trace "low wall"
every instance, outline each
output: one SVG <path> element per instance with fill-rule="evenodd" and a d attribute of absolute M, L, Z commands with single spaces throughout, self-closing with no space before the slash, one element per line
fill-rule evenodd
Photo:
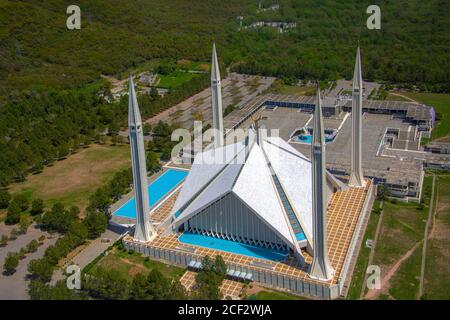
<path fill-rule="evenodd" d="M 228 268 L 247 273 L 252 273 L 255 282 L 265 286 L 288 291 L 304 296 L 319 299 L 335 299 L 339 297 L 339 290 L 338 285 L 333 285 L 329 286 L 325 284 L 323 285 L 317 282 L 303 280 L 280 274 L 268 269 L 257 267 L 252 267 L 235 263 L 228 263 Z M 168 263 L 180 266 L 187 267 L 192 260 L 197 261 L 201 261 L 203 257 L 192 253 L 176 250 L 156 247 L 129 241 L 123 239 L 123 243 L 126 249 L 138 252 L 145 256 Z"/>

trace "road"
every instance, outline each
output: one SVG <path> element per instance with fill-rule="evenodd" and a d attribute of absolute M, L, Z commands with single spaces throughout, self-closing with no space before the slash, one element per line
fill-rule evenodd
<path fill-rule="evenodd" d="M 7 246 L 0 248 L 0 262 L 1 266 L 0 268 L 1 272 L 0 277 L 0 300 L 25 300 L 29 298 L 27 291 L 28 284 L 27 275 L 28 274 L 27 269 L 28 265 L 31 260 L 41 258 L 48 247 L 56 242 L 58 236 L 55 236 L 50 239 L 46 238 L 42 244 L 35 253 L 27 254 L 24 259 L 20 261 L 15 273 L 11 275 L 7 275 L 3 274 L 3 266 L 5 258 L 9 252 L 17 252 L 28 244 L 32 240 L 37 239 L 42 235 L 49 236 L 49 234 L 38 229 L 31 225 L 26 234 L 18 236 L 17 240 L 12 240 L 8 242 Z M 0 224 L 0 234 L 10 234 L 10 232 L 13 227 Z"/>

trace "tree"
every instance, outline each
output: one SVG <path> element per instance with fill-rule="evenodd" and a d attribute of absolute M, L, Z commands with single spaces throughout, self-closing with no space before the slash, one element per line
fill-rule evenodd
<path fill-rule="evenodd" d="M 108 219 L 106 215 L 104 213 L 95 211 L 89 211 L 84 221 L 86 225 L 88 230 L 88 234 L 89 238 L 93 239 L 96 238 L 102 234 L 106 229 L 108 223 Z"/>
<path fill-rule="evenodd" d="M 146 160 L 147 164 L 147 171 L 151 173 L 154 173 L 159 171 L 160 169 L 161 171 L 161 163 L 160 163 L 158 155 L 153 151 L 149 151 L 147 154 Z"/>
<path fill-rule="evenodd" d="M 3 234 L 1 237 L 0 242 L 0 247 L 3 247 L 7 245 L 9 239 L 7 235 Z"/>
<path fill-rule="evenodd" d="M 389 189 L 383 184 L 382 184 L 378 186 L 377 194 L 377 198 L 380 200 L 385 200 L 392 195 Z"/>
<path fill-rule="evenodd" d="M 180 282 L 179 280 L 174 280 L 172 283 L 167 299 L 172 300 L 186 300 L 188 296 L 188 295 L 185 288 Z"/>
<path fill-rule="evenodd" d="M 89 296 L 96 299 L 109 300 L 124 300 L 128 298 L 128 284 L 127 280 L 123 274 L 118 271 L 114 269 L 110 269 L 98 268 L 89 276 L 85 276 L 82 282 L 83 290 L 87 292 Z"/>
<path fill-rule="evenodd" d="M 19 256 L 17 253 L 9 252 L 6 257 L 5 259 L 4 266 L 4 270 L 5 274 L 9 275 L 14 274 L 19 263 Z"/>
<path fill-rule="evenodd" d="M 167 278 L 165 278 L 163 274 L 157 269 L 153 269 L 147 276 L 147 291 L 151 300 L 162 300 L 167 298 L 170 290 L 170 284 Z"/>
<path fill-rule="evenodd" d="M 32 260 L 29 264 L 28 267 L 28 271 L 31 275 L 33 278 L 38 279 L 43 282 L 45 283 L 50 281 L 53 273 L 53 267 L 49 262 L 47 259 L 43 258 L 41 259 Z"/>
<path fill-rule="evenodd" d="M 0 190 L 0 209 L 4 209 L 7 208 L 11 199 L 11 196 L 7 190 L 1 189 Z"/>
<path fill-rule="evenodd" d="M 46 284 L 39 280 L 31 280 L 29 285 L 28 290 L 29 295 L 32 300 L 81 300 L 86 298 L 81 294 L 75 290 L 68 289 L 65 280 L 60 280 L 53 286 Z"/>
<path fill-rule="evenodd" d="M 21 209 L 19 204 L 17 202 L 13 201 L 11 201 L 8 207 L 7 213 L 6 220 L 5 219 L 6 224 L 15 224 L 19 222 L 20 220 Z"/>
<path fill-rule="evenodd" d="M 14 197 L 13 198 L 11 202 L 12 202 L 16 203 L 19 207 L 21 212 L 28 210 L 29 206 L 29 201 L 25 195 L 21 194 Z"/>
<path fill-rule="evenodd" d="M 30 253 L 36 252 L 39 246 L 39 244 L 37 240 L 33 240 L 29 242 L 26 247 L 27 251 Z"/>
<path fill-rule="evenodd" d="M 19 221 L 19 231 L 21 234 L 25 234 L 26 233 L 28 229 L 31 224 L 30 217 L 26 215 L 21 215 Z"/>
<path fill-rule="evenodd" d="M 129 299 L 132 300 L 148 300 L 150 297 L 147 291 L 147 278 L 143 273 L 139 273 L 134 276 L 134 277 L 132 282 L 130 286 L 130 294 Z"/>
<path fill-rule="evenodd" d="M 225 262 L 221 256 L 216 256 L 214 262 L 209 256 L 205 256 L 202 262 L 202 270 L 199 271 L 196 277 L 196 281 L 197 289 L 194 294 L 194 298 L 201 300 L 218 300 L 222 298 L 222 296 L 219 288 L 222 282 L 225 277 L 227 268 Z"/>
<path fill-rule="evenodd" d="M 34 216 L 42 214 L 44 211 L 44 203 L 42 199 L 35 199 L 32 203 L 32 205 L 31 209 L 30 214 Z"/>

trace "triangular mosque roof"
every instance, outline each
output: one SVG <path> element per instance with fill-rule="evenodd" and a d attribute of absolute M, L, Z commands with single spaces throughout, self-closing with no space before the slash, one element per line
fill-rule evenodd
<path fill-rule="evenodd" d="M 312 243 L 313 230 L 312 223 L 312 177 L 310 160 L 279 137 L 267 137 L 257 144 L 255 132 L 250 128 L 248 138 L 237 143 L 199 153 L 195 158 L 192 168 L 176 201 L 173 211 L 175 215 L 174 225 L 179 225 L 211 204 L 231 192 L 240 199 L 263 221 L 283 239 L 292 246 L 297 246 L 297 240 L 293 232 L 293 228 L 287 214 L 286 206 L 283 202 L 287 199 L 295 215 L 308 242 Z M 282 186 L 283 194 L 276 188 L 274 175 Z M 332 193 L 332 181 L 327 179 L 328 194 Z"/>

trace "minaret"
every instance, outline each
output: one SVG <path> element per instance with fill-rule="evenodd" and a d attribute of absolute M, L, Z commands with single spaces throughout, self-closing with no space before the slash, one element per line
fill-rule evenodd
<path fill-rule="evenodd" d="M 132 77 L 130 75 L 129 84 L 129 115 L 128 119 L 129 123 L 129 138 L 131 147 L 132 169 L 135 196 L 136 210 L 136 223 L 134 236 L 134 240 L 145 242 L 152 240 L 157 235 L 149 220 L 149 216 L 150 212 L 149 203 L 147 179 L 146 163 L 141 116 L 139 110 Z"/>
<path fill-rule="evenodd" d="M 212 100 L 213 118 L 214 140 L 214 144 L 215 148 L 223 146 L 224 142 L 223 116 L 222 109 L 221 84 L 219 66 L 216 51 L 215 42 L 213 45 L 212 57 L 211 76 L 211 86 Z"/>
<path fill-rule="evenodd" d="M 327 241 L 327 226 L 326 213 L 327 207 L 326 196 L 326 189 L 325 144 L 320 93 L 320 89 L 318 86 L 314 118 L 313 137 L 311 150 L 312 172 L 313 200 L 313 260 L 309 274 L 311 278 L 324 281 L 328 281 L 332 278 L 334 271 L 329 261 Z"/>
<path fill-rule="evenodd" d="M 353 82 L 352 109 L 352 139 L 351 162 L 351 173 L 349 181 L 349 185 L 355 187 L 364 187 L 364 178 L 362 168 L 362 108 L 363 86 L 361 67 L 360 50 L 358 46 L 356 57 Z"/>

